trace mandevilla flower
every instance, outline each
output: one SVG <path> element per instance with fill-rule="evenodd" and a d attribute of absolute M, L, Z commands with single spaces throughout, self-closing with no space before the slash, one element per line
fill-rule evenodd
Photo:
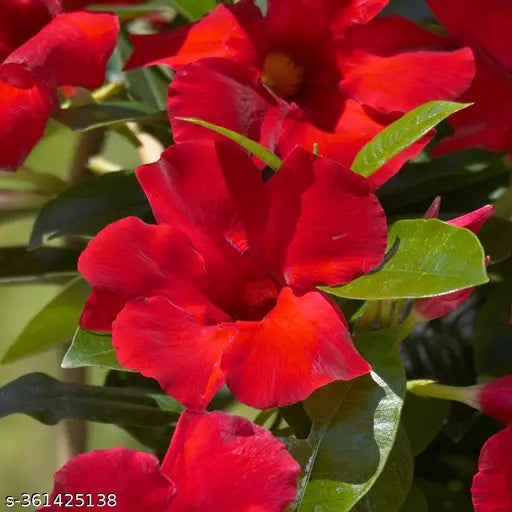
<path fill-rule="evenodd" d="M 179 70 L 169 89 L 168 109 L 175 139 L 181 141 L 205 136 L 205 130 L 180 120 L 175 116 L 195 116 L 242 133 L 286 156 L 297 144 L 309 149 L 318 142 L 320 153 L 349 167 L 360 148 L 398 115 L 432 99 L 455 99 L 469 86 L 474 73 L 473 55 L 469 48 L 453 50 L 450 40 L 436 35 L 401 17 L 374 18 L 389 0 L 269 0 L 267 15 L 263 16 L 252 0 L 243 0 L 234 6 L 219 6 L 196 24 L 163 34 L 133 37 L 135 52 L 127 64 L 128 69 L 142 65 L 165 64 Z M 396 173 L 405 161 L 418 154 L 429 140 L 427 136 L 397 156 L 368 179 L 373 188 L 379 186 Z"/>
<path fill-rule="evenodd" d="M 504 512 L 512 510 L 512 426 L 508 427 L 489 438 L 482 447 L 478 464 L 478 473 L 474 476 L 471 491 L 473 504 L 475 512 Z"/>
<path fill-rule="evenodd" d="M 441 317 L 455 310 L 463 304 L 470 296 L 474 292 L 474 287 L 469 288 L 430 298 L 424 298 L 416 300 L 414 305 L 413 312 L 417 319 L 423 322 Z M 486 221 L 496 212 L 492 205 L 486 205 L 478 209 L 469 213 L 447 221 L 447 223 L 470 230 L 474 233 L 477 233 Z M 437 218 L 439 214 L 440 200 L 436 199 L 425 215 L 424 218 Z"/>
<path fill-rule="evenodd" d="M 92 89 L 101 85 L 105 77 L 106 63 L 116 43 L 119 28 L 117 18 L 113 14 L 80 12 L 59 14 L 61 7 L 58 0 L 0 0 L 0 10 L 2 14 L 0 21 L 0 169 L 13 170 L 18 167 L 42 135 L 47 121 L 56 103 L 56 87 L 62 85 L 76 85 Z"/>
<path fill-rule="evenodd" d="M 205 413 L 184 412 L 179 420 L 167 453 L 161 467 L 157 458 L 151 454 L 123 448 L 94 451 L 76 456 L 56 473 L 54 490 L 49 500 L 51 507 L 43 507 L 38 511 L 70 510 L 63 496 L 66 492 L 74 498 L 80 496 L 94 505 L 87 510 L 115 510 L 119 512 L 190 512 L 194 511 L 213 512 L 239 511 L 282 512 L 295 497 L 300 467 L 286 450 L 284 445 L 264 429 L 243 418 L 219 412 Z M 71 510 L 79 510 L 80 506 L 72 506 Z"/>
<path fill-rule="evenodd" d="M 436 148 L 436 153 L 441 154 L 471 147 L 477 147 L 494 151 L 505 150 L 512 152 L 512 141 L 510 135 L 512 128 L 512 37 L 510 29 L 510 21 L 512 14 L 512 3 L 507 0 L 427 0 L 428 4 L 436 16 L 452 36 L 463 46 L 469 46 L 473 49 L 476 65 L 476 74 L 472 85 L 460 99 L 475 104 L 449 118 L 455 130 L 454 135 L 443 140 Z"/>
<path fill-rule="evenodd" d="M 80 321 L 83 328 L 94 331 L 112 331 L 113 344 L 120 364 L 157 380 L 165 391 L 190 408 L 204 408 L 224 382 L 239 400 L 260 409 L 303 401 L 314 390 L 335 380 L 348 380 L 367 373 L 371 368 L 353 346 L 344 316 L 333 302 L 314 287 L 346 283 L 380 265 L 386 249 L 387 231 L 385 213 L 364 179 L 336 163 L 297 148 L 285 160 L 281 169 L 265 183 L 247 153 L 231 142 L 191 141 L 167 148 L 157 163 L 140 167 L 136 174 L 149 200 L 158 225 L 150 225 L 132 217 L 111 224 L 92 240 L 80 258 L 79 269 L 93 289 Z"/>

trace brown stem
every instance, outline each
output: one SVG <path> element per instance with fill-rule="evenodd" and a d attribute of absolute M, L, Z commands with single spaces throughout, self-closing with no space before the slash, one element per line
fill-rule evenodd
<path fill-rule="evenodd" d="M 72 184 L 77 183 L 91 175 L 88 165 L 89 158 L 97 154 L 101 151 L 105 136 L 104 130 L 99 129 L 82 133 L 78 139 L 71 167 L 69 179 Z M 62 422 L 58 436 L 57 449 L 57 456 L 60 466 L 78 454 L 84 452 L 87 447 L 87 424 L 83 421 L 70 419 Z M 77 368 L 62 371 L 63 380 L 74 383 L 81 384 L 86 384 L 87 380 L 87 373 L 86 368 Z M 66 246 L 82 249 L 82 246 L 76 242 L 69 241 Z M 64 355 L 69 346 L 63 346 L 62 357 Z"/>

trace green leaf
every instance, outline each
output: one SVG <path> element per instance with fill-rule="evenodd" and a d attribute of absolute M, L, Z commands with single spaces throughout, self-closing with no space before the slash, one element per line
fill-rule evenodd
<path fill-rule="evenodd" d="M 407 436 L 404 431 L 400 428 L 395 442 L 384 469 L 369 492 L 351 509 L 354 512 L 399 512 L 408 496 L 412 483 L 414 472 L 414 461 L 409 444 Z"/>
<path fill-rule="evenodd" d="M 112 345 L 112 340 L 110 335 L 91 332 L 78 327 L 73 338 L 72 343 L 65 355 L 60 367 L 68 369 L 89 366 L 95 366 L 112 369 L 121 370 L 126 370 L 118 362 L 116 356 L 115 351 Z"/>
<path fill-rule="evenodd" d="M 167 0 L 172 7 L 185 18 L 190 21 L 195 21 L 199 19 L 204 15 L 213 9 L 216 5 L 215 0 Z"/>
<path fill-rule="evenodd" d="M 152 427 L 170 424 L 177 421 L 179 413 L 160 409 L 154 399 L 143 391 L 130 388 L 123 388 L 85 385 L 61 382 L 41 373 L 32 373 L 21 377 L 0 388 L 0 417 L 18 413 L 26 414 L 47 425 L 53 425 L 64 419 L 76 419 L 115 424 L 121 426 Z"/>
<path fill-rule="evenodd" d="M 443 212 L 450 211 L 460 214 L 480 207 L 487 202 L 491 201 L 493 194 L 499 186 L 507 187 L 510 175 L 509 166 L 500 153 L 492 153 L 484 150 L 470 149 L 434 158 L 427 157 L 423 159 L 407 162 L 400 171 L 399 179 L 389 181 L 376 191 L 378 197 L 387 213 L 417 212 L 421 216 L 435 196 L 440 195 L 443 199 Z"/>
<path fill-rule="evenodd" d="M 424 493 L 417 485 L 414 481 L 413 484 L 405 501 L 401 509 L 400 508 L 401 512 L 429 512 L 428 503 Z"/>
<path fill-rule="evenodd" d="M 421 138 L 440 122 L 450 115 L 471 105 L 447 101 L 431 101 L 416 108 L 406 114 L 383 130 L 359 151 L 352 165 L 352 170 L 365 177 L 369 177 L 383 165 L 399 153 Z"/>
<path fill-rule="evenodd" d="M 61 123 L 67 126 L 74 131 L 85 131 L 122 122 L 136 121 L 140 124 L 162 124 L 167 125 L 167 117 L 166 112 L 162 111 L 155 112 L 155 108 L 141 102 L 121 102 L 116 102 L 97 104 L 92 104 L 74 108 L 62 109 L 55 112 L 52 117 Z"/>
<path fill-rule="evenodd" d="M 289 445 L 295 457 L 304 462 L 294 510 L 301 512 L 344 512 L 350 510 L 372 487 L 384 469 L 397 435 L 405 388 L 405 374 L 399 357 L 397 342 L 391 334 L 385 331 L 367 333 L 357 338 L 356 342 L 359 350 L 372 366 L 372 373 L 348 382 L 335 382 L 316 391 L 304 402 L 304 406 L 313 423 L 312 429 L 307 441 L 295 440 Z"/>
<path fill-rule="evenodd" d="M 144 194 L 133 172 L 118 171 L 95 177 L 82 181 L 70 187 L 45 205 L 40 211 L 33 229 L 30 241 L 30 248 L 35 248 L 53 239 L 70 235 L 77 237 L 91 238 L 100 230 L 110 223 L 127 216 L 138 216 L 147 220 L 151 220 L 151 210 Z"/>
<path fill-rule="evenodd" d="M 124 25 L 122 26 L 120 36 L 112 57 L 109 62 L 109 70 L 115 77 L 123 82 L 130 98 L 144 103 L 151 106 L 154 111 L 166 111 L 167 107 L 167 91 L 170 80 L 169 76 L 156 66 L 149 68 L 143 68 L 127 71 L 123 71 L 124 65 L 133 51 L 133 47 L 129 39 L 129 33 Z"/>
<path fill-rule="evenodd" d="M 268 8 L 268 0 L 255 0 L 255 4 L 259 7 L 262 12 L 263 15 L 265 16 L 267 12 Z"/>
<path fill-rule="evenodd" d="M 23 247 L 2 247 L 0 250 L 0 283 L 6 283 L 36 281 L 59 278 L 69 277 L 77 275 L 77 262 L 80 252 L 76 250 L 52 247 L 38 249 L 34 251 L 30 251 Z"/>
<path fill-rule="evenodd" d="M 34 354 L 42 352 L 63 342 L 71 340 L 86 299 L 90 291 L 88 284 L 82 278 L 75 278 L 27 324 L 22 332 L 8 350 L 2 359 L 2 363 L 12 362 Z"/>
<path fill-rule="evenodd" d="M 492 283 L 489 287 L 487 300 L 477 315 L 474 334 L 474 366 L 477 374 L 500 376 L 512 373 L 512 353 L 511 349 L 512 327 L 509 322 L 512 300 L 512 274 L 509 260 L 500 266 L 506 271 L 500 275 L 502 282 Z"/>
<path fill-rule="evenodd" d="M 275 171 L 279 170 L 283 163 L 281 159 L 272 152 L 260 144 L 234 131 L 216 125 L 200 119 L 189 117 L 175 117 L 178 119 L 192 123 L 209 129 L 226 137 L 242 146 L 242 147 L 261 160 L 268 166 Z"/>
<path fill-rule="evenodd" d="M 400 247 L 385 267 L 377 272 L 365 275 L 344 286 L 330 288 L 320 287 L 323 291 L 341 297 L 354 299 L 375 300 L 413 298 L 434 296 L 486 283 L 488 280 L 485 268 L 483 249 L 477 237 L 467 229 L 457 227 L 435 219 L 427 220 L 403 220 L 395 223 L 389 233 L 389 247 L 393 244 L 396 238 L 400 239 Z"/>
<path fill-rule="evenodd" d="M 411 393 L 407 393 L 402 415 L 402 419 L 403 425 L 408 436 L 410 445 L 413 455 L 417 455 L 426 449 L 431 442 L 436 438 L 448 416 L 450 409 L 450 402 L 446 400 L 432 399 L 428 399 L 417 396 Z"/>
<path fill-rule="evenodd" d="M 493 265 L 505 260 L 512 256 L 512 222 L 507 219 L 494 215 L 489 218 L 479 231 L 478 236 L 484 248 L 486 255 L 490 256 Z"/>

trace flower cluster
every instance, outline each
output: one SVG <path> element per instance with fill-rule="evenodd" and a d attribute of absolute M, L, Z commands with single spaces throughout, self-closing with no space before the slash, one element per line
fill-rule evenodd
<path fill-rule="evenodd" d="M 167 112 L 175 144 L 164 150 L 156 162 L 138 167 L 134 173 L 149 203 L 154 223 L 132 215 L 103 226 L 81 253 L 77 268 L 91 289 L 79 321 L 80 329 L 110 336 L 118 364 L 156 381 L 164 392 L 184 406 L 162 464 L 152 455 L 121 448 L 79 454 L 56 473 L 52 498 L 63 493 L 94 493 L 106 488 L 115 495 L 119 512 L 161 511 L 168 512 L 205 511 L 283 512 L 295 499 L 300 468 L 281 442 L 266 430 L 241 417 L 206 411 L 223 385 L 240 403 L 260 409 L 282 408 L 302 402 L 328 383 L 368 378 L 373 365 L 359 352 L 339 302 L 323 292 L 324 287 L 341 287 L 380 271 L 393 256 L 386 215 L 376 192 L 435 137 L 431 124 L 410 145 L 403 144 L 380 168 L 364 176 L 352 170 L 355 157 L 366 144 L 408 111 L 434 100 L 459 100 L 476 103 L 450 119 L 455 132 L 436 146 L 437 155 L 470 146 L 494 150 L 512 149 L 511 48 L 490 29 L 480 30 L 484 22 L 508 35 L 502 24 L 512 4 L 494 0 L 426 0 L 450 35 L 440 35 L 400 16 L 380 16 L 389 0 L 269 0 L 266 14 L 251 0 L 218 5 L 196 22 L 161 33 L 131 36 L 134 49 L 125 70 L 157 65 L 169 66 L 175 73 L 168 89 Z M 119 21 L 113 13 L 74 11 L 91 3 L 81 0 L 0 0 L 0 169 L 16 170 L 43 134 L 48 119 L 59 106 L 58 91 L 61 86 L 101 87 L 119 34 Z M 476 511 L 512 510 L 510 446 L 512 433 L 510 426 L 485 443 L 472 491 Z M 510 378 L 461 389 L 424 381 L 410 387 L 421 396 L 457 399 L 510 424 Z M 484 278 L 433 292 L 396 296 L 409 306 L 409 326 L 444 316 L 459 307 L 485 279 L 484 252 L 479 252 L 479 269 Z M 232 130 L 274 153 L 279 170 L 267 167 L 262 157 L 187 119 L 192 117 Z M 456 227 L 481 251 L 475 235 L 496 210 L 489 204 L 446 222 Z M 436 199 L 424 219 L 438 219 L 441 199 Z M 415 284 L 428 272 L 412 268 Z M 54 503 L 40 510 L 61 510 L 65 505 Z M 128 126 L 122 135 L 136 137 Z M 110 4 L 138 2 L 115 0 Z"/>
<path fill-rule="evenodd" d="M 60 13 L 61 7 L 59 0 L 2 0 L 0 7 L 3 16 L 0 22 L 0 169 L 9 170 L 16 169 L 41 137 L 48 119 L 57 102 L 56 91 L 57 86 L 81 86 L 91 89 L 99 87 L 104 81 L 106 64 L 116 44 L 119 28 L 117 19 L 113 14 L 80 12 Z"/>
<path fill-rule="evenodd" d="M 198 117 L 247 135 L 286 157 L 297 144 L 309 149 L 317 142 L 320 153 L 341 163 L 348 169 L 359 150 L 398 115 L 428 101 L 438 99 L 455 99 L 469 87 L 474 74 L 473 52 L 467 47 L 459 49 L 448 39 L 430 32 L 404 18 L 396 17 L 374 18 L 388 4 L 387 0 L 338 2 L 330 0 L 274 0 L 269 2 L 267 15 L 263 16 L 252 0 L 243 0 L 234 6 L 219 6 L 196 24 L 163 34 L 133 37 L 135 51 L 127 65 L 128 69 L 143 65 L 166 64 L 178 71 L 169 89 L 168 112 L 176 142 L 211 136 L 202 129 L 180 121 L 180 115 Z M 418 154 L 432 137 L 427 136 L 397 156 L 369 178 L 372 189 L 380 186 L 399 170 L 403 163 Z"/>
<path fill-rule="evenodd" d="M 158 225 L 149 225 L 136 218 L 126 218 L 105 228 L 88 246 L 79 260 L 79 270 L 94 289 L 80 321 L 82 327 L 95 331 L 110 331 L 120 364 L 157 380 L 165 391 L 191 409 L 204 409 L 224 382 L 241 402 L 260 408 L 288 405 L 304 399 L 319 387 L 333 381 L 353 379 L 370 371 L 370 366 L 355 350 L 342 311 L 315 286 L 344 284 L 381 264 L 386 247 L 387 231 L 384 211 L 364 179 L 334 162 L 297 148 L 287 157 L 281 169 L 266 182 L 245 152 L 227 142 L 189 141 L 167 148 L 158 162 L 137 169 L 138 178 L 150 202 Z"/>

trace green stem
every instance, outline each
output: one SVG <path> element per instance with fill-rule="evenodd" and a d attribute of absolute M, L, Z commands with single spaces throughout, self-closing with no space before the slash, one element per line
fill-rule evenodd
<path fill-rule="evenodd" d="M 478 409 L 479 407 L 475 397 L 475 386 L 463 387 L 444 385 L 432 380 L 414 380 L 407 382 L 407 390 L 415 395 L 428 398 L 435 398 L 455 401 L 463 403 L 475 408 Z"/>

